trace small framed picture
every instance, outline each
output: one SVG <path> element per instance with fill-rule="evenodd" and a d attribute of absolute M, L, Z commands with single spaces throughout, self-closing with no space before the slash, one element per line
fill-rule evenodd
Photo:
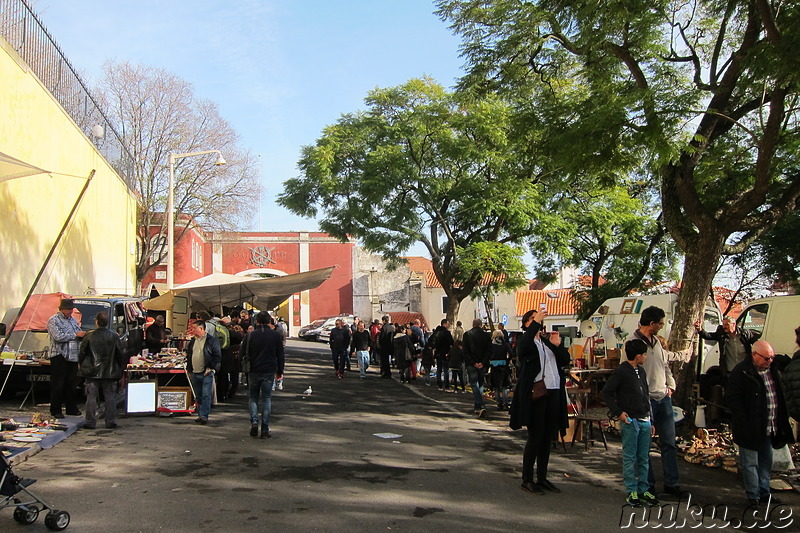
<path fill-rule="evenodd" d="M 633 313 L 633 311 L 636 301 L 636 299 L 625 299 L 622 304 L 622 307 L 620 313 L 623 314 L 629 314 Z"/>

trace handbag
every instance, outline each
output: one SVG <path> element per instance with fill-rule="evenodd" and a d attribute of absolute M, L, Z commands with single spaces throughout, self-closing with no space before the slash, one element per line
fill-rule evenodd
<path fill-rule="evenodd" d="M 544 367 L 543 365 L 542 372 L 542 379 L 534 381 L 532 386 L 531 395 L 533 401 L 538 400 L 544 397 L 548 394 L 544 379 L 545 375 Z"/>
<path fill-rule="evenodd" d="M 533 400 L 538 400 L 544 397 L 548 394 L 544 379 L 534 381 L 531 394 Z"/>

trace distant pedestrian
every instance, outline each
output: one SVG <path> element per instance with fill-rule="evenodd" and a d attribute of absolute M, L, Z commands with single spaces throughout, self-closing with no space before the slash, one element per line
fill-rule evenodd
<path fill-rule="evenodd" d="M 463 327 L 462 323 L 460 320 L 456 322 L 456 326 L 454 329 L 453 333 L 454 341 L 463 341 L 463 338 L 465 331 Z"/>
<path fill-rule="evenodd" d="M 406 383 L 411 381 L 411 375 L 410 368 L 414 357 L 413 350 L 414 350 L 411 338 L 411 331 L 404 326 L 399 326 L 396 330 L 393 340 L 393 352 L 399 373 L 401 383 Z"/>
<path fill-rule="evenodd" d="M 360 375 L 360 379 L 366 379 L 366 372 L 369 366 L 370 359 L 369 357 L 371 349 L 370 334 L 365 328 L 365 324 L 360 320 L 356 326 L 356 331 L 352 334 L 352 338 L 350 348 L 351 354 L 355 354 L 359 367 Z"/>
<path fill-rule="evenodd" d="M 338 378 L 342 379 L 349 362 L 349 354 L 348 350 L 350 345 L 351 335 L 350 328 L 345 325 L 343 319 L 335 319 L 335 326 L 330 333 L 329 344 L 331 351 L 335 371 Z"/>
<path fill-rule="evenodd" d="M 434 331 L 427 343 L 433 346 L 437 370 L 436 371 L 437 383 L 439 390 L 446 391 L 450 388 L 448 359 L 450 351 L 454 343 L 453 337 L 449 329 L 450 323 L 447 319 L 443 319 L 440 324 Z"/>
<path fill-rule="evenodd" d="M 85 409 L 85 429 L 95 429 L 99 389 L 102 389 L 105 406 L 105 427 L 109 429 L 117 428 L 116 417 L 116 398 L 118 382 L 122 379 L 126 363 L 119 336 L 107 328 L 109 321 L 106 312 L 99 312 L 95 318 L 95 329 L 87 333 L 82 342 L 78 353 L 79 376 L 85 379 L 86 404 Z"/>
<path fill-rule="evenodd" d="M 780 500 L 771 496 L 770 479 L 773 460 L 773 451 L 795 441 L 789 422 L 778 369 L 772 363 L 775 356 L 773 347 L 765 340 L 758 340 L 752 346 L 751 355 L 736 366 L 730 373 L 725 398 L 731 413 L 731 428 L 734 442 L 739 446 L 740 463 L 746 497 L 750 506 L 764 503 L 781 504 Z"/>
<path fill-rule="evenodd" d="M 463 345 L 464 349 L 464 358 L 469 381 L 473 392 L 473 401 L 475 413 L 481 419 L 486 413 L 483 395 L 485 376 L 489 363 L 491 338 L 489 333 L 482 329 L 482 319 L 476 318 L 473 322 L 473 328 L 464 333 Z"/>
<path fill-rule="evenodd" d="M 448 365 L 452 379 L 453 392 L 457 392 L 459 383 L 461 384 L 461 393 L 466 393 L 465 383 L 463 369 L 464 360 L 462 340 L 456 340 L 448 355 Z"/>
<path fill-rule="evenodd" d="M 382 317 L 382 326 L 378 336 L 378 343 L 380 354 L 380 359 L 381 377 L 387 379 L 391 379 L 391 369 L 394 343 L 395 329 L 394 325 L 390 321 L 390 317 L 387 315 Z"/>
<path fill-rule="evenodd" d="M 192 333 L 194 337 L 189 343 L 185 351 L 186 355 L 186 366 L 196 398 L 198 417 L 195 422 L 203 425 L 207 424 L 210 416 L 214 384 L 214 375 L 219 369 L 222 357 L 219 342 L 214 334 L 207 333 L 206 322 L 199 320 L 192 325 Z"/>
<path fill-rule="evenodd" d="M 646 372 L 642 366 L 647 356 L 647 345 L 638 338 L 625 343 L 625 352 L 627 360 L 622 362 L 613 372 L 602 391 L 602 396 L 612 415 L 619 418 L 623 460 L 622 461 L 623 478 L 627 497 L 626 502 L 636 508 L 642 504 L 655 505 L 659 503 L 657 497 L 649 491 L 648 469 L 651 438 L 655 433 L 655 428 L 651 422 L 651 409 Z"/>
<path fill-rule="evenodd" d="M 502 330 L 498 329 L 491 333 L 491 355 L 489 363 L 490 367 L 490 382 L 494 392 L 497 409 L 501 411 L 510 407 L 509 391 L 511 386 L 511 376 L 510 365 L 513 357 L 513 353 L 510 345 L 506 339 Z"/>
<path fill-rule="evenodd" d="M 271 404 L 272 389 L 276 379 L 282 378 L 285 365 L 285 352 L 281 333 L 276 329 L 269 327 L 275 323 L 267 312 L 259 312 L 256 316 L 256 328 L 246 336 L 243 342 L 244 357 L 249 361 L 249 394 L 250 436 L 255 437 L 260 434 L 261 439 L 271 438 L 270 426 Z"/>

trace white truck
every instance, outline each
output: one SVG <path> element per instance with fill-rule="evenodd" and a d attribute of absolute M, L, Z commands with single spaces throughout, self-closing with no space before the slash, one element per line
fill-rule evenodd
<path fill-rule="evenodd" d="M 764 298 L 752 301 L 745 308 L 737 320 L 738 328 L 755 330 L 761 333 L 761 339 L 765 340 L 772 345 L 776 354 L 785 354 L 790 356 L 799 348 L 795 343 L 795 335 L 794 331 L 800 324 L 800 295 L 778 296 Z"/>
<path fill-rule="evenodd" d="M 657 306 L 665 311 L 665 324 L 659 335 L 665 339 L 669 339 L 677 305 L 678 295 L 671 294 L 619 297 L 606 300 L 591 317 L 597 327 L 597 334 L 594 338 L 595 345 L 602 343 L 606 349 L 619 349 L 624 359 L 624 343 L 633 332 L 638 328 L 642 310 L 651 306 Z M 707 331 L 715 331 L 722 321 L 722 315 L 715 302 L 709 298 L 705 306 L 703 327 Z M 719 363 L 719 349 L 717 341 L 704 341 L 703 352 L 701 366 L 703 373 Z"/>

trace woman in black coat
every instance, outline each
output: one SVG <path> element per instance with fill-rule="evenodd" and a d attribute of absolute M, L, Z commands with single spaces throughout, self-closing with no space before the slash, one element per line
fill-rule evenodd
<path fill-rule="evenodd" d="M 525 332 L 517 344 L 517 353 L 518 363 L 521 368 L 511 407 L 510 427 L 515 430 L 527 425 L 528 437 L 523 454 L 522 477 L 521 489 L 536 494 L 543 494 L 543 490 L 561 492 L 558 488 L 547 479 L 547 475 L 551 443 L 556 437 L 559 431 L 564 432 L 567 426 L 567 405 L 564 368 L 570 364 L 569 352 L 561 345 L 560 335 L 556 332 L 551 332 L 548 339 L 539 335 L 543 325 L 543 320 L 547 315 L 546 311 L 537 312 L 532 310 L 523 315 L 522 327 Z M 548 394 L 533 401 L 532 394 L 533 385 L 536 380 L 544 380 Z M 537 482 L 532 481 L 535 463 Z"/>

